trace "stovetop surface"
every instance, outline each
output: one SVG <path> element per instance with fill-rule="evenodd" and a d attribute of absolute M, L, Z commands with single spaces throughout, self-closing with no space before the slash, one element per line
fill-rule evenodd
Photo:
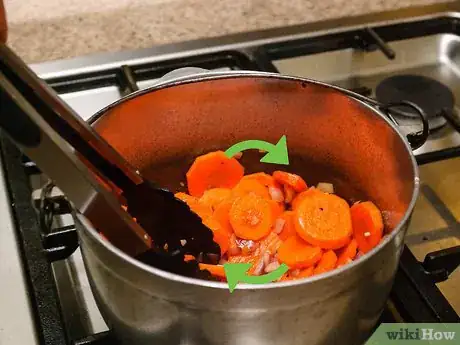
<path fill-rule="evenodd" d="M 219 45 L 198 50 L 187 44 L 180 54 L 149 55 L 145 53 L 107 57 L 104 61 L 96 59 L 94 65 L 75 62 L 38 65 L 33 67 L 84 119 L 88 119 L 93 113 L 137 88 L 146 88 L 167 72 L 178 67 L 193 66 L 216 70 L 243 69 L 262 70 L 312 78 L 352 89 L 368 88 L 372 97 L 377 84 L 386 77 L 397 74 L 408 73 L 429 76 L 449 86 L 458 102 L 460 102 L 460 43 L 457 15 L 453 13 L 440 13 L 426 17 L 398 19 L 398 23 L 380 22 L 374 29 L 395 53 L 395 60 L 389 60 L 371 40 L 364 50 L 355 45 L 368 37 L 363 34 L 364 24 L 316 34 L 298 32 L 285 37 L 286 43 L 279 37 L 254 39 L 249 42 L 229 44 L 224 38 Z M 79 248 L 67 260 L 57 260 L 67 256 L 74 248 L 62 252 L 43 255 L 41 231 L 30 209 L 30 194 L 32 190 L 41 188 L 47 180 L 32 163 L 24 159 L 2 139 L 2 161 L 5 171 L 7 183 L 1 187 L 10 194 L 0 193 L 0 213 L 3 230 L 0 234 L 0 273 L 7 283 L 0 284 L 0 306 L 9 312 L 0 311 L 0 343 L 41 344 L 76 344 L 78 340 L 108 330 L 98 311 L 88 283 Z M 425 163 L 420 169 L 422 185 L 420 196 L 414 212 L 406 243 L 417 259 L 422 262 L 427 253 L 460 245 L 460 199 L 454 191 L 460 190 L 460 157 L 460 143 L 460 135 L 447 125 L 430 136 L 430 140 L 415 152 L 420 163 Z M 448 279 L 437 284 L 455 312 L 460 313 L 460 297 L 455 289 L 460 283 L 460 270 L 456 269 Z M 385 320 L 410 321 L 410 309 L 418 308 L 417 302 L 396 316 L 390 312 L 403 294 L 394 294 L 384 315 Z M 73 221 L 69 215 L 55 217 L 54 229 L 67 231 L 65 241 L 72 242 Z M 432 309 L 433 305 L 421 310 L 420 315 L 427 312 L 427 320 L 440 318 L 453 313 L 436 314 Z M 409 252 L 405 252 L 403 271 L 418 263 Z M 66 331 L 53 333 L 49 330 L 59 329 L 60 312 L 64 320 Z M 55 293 L 60 297 L 56 305 L 43 306 Z M 46 249 L 53 248 L 53 240 L 62 240 L 62 235 L 43 242 Z M 133 75 L 137 82 L 133 86 L 126 77 L 126 70 Z M 19 178 L 23 184 L 32 179 L 32 187 L 20 184 L 10 185 Z M 47 262 L 54 260 L 49 278 L 47 276 Z M 41 194 L 39 190 L 34 192 L 35 199 Z M 120 70 L 120 65 L 128 65 L 127 69 Z M 460 103 L 454 106 L 459 112 Z M 442 9 L 458 9 L 454 6 Z M 437 306 L 444 306 L 441 300 Z M 34 230 L 37 234 L 29 237 Z M 402 127 L 403 133 L 409 129 Z"/>

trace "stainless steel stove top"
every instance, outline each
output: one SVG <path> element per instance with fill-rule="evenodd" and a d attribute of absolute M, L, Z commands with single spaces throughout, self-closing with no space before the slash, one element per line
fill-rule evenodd
<path fill-rule="evenodd" d="M 424 75 L 442 82 L 450 88 L 457 99 L 455 110 L 460 113 L 460 36 L 442 33 L 392 41 L 388 44 L 396 53 L 395 60 L 388 60 L 379 50 L 370 52 L 348 49 L 314 53 L 302 56 L 274 59 L 272 63 L 283 74 L 307 77 L 339 85 L 346 88 L 367 87 L 374 91 L 379 82 L 388 76 L 405 73 Z M 125 65 L 138 65 L 236 49 L 254 54 L 260 45 L 311 37 L 326 33 L 354 30 L 370 25 L 377 26 L 393 22 L 385 15 L 373 15 L 358 18 L 286 29 L 240 35 L 214 40 L 207 40 L 132 52 L 112 54 L 35 65 L 31 67 L 44 79 L 55 81 L 73 75 L 107 71 Z M 460 190 L 460 158 L 427 164 L 421 167 L 422 189 L 406 242 L 420 261 L 428 252 L 460 244 L 460 199 L 456 191 Z M 0 284 L 0 305 L 9 307 L 0 309 L 0 344 L 38 344 L 27 294 L 26 282 L 20 268 L 21 261 L 6 194 L 0 190 L 0 275 L 8 282 Z M 106 326 L 94 302 L 79 249 L 69 259 L 52 263 L 63 313 L 70 337 L 75 339 L 106 330 Z M 59 94 L 85 119 L 123 95 L 116 85 L 102 85 L 97 87 L 69 92 L 64 89 Z M 460 4 L 455 3 L 450 5 L 432 6 L 414 11 L 401 11 L 394 22 L 413 21 L 448 16 L 460 19 Z M 429 141 L 414 153 L 418 155 L 460 146 L 460 135 L 448 125 L 430 135 Z M 438 284 L 456 311 L 460 314 L 460 298 L 456 290 L 460 283 L 460 269 L 445 282 Z M 138 88 L 145 88 L 153 84 L 157 78 L 147 78 L 138 83 Z M 59 220 L 60 225 L 73 223 L 69 216 Z M 42 178 L 34 181 L 35 188 L 39 188 L 46 181 Z M 0 189 L 7 190 L 2 182 Z M 229 68 L 224 66 L 218 68 L 224 70 Z M 17 320 L 22 320 L 19 327 Z"/>

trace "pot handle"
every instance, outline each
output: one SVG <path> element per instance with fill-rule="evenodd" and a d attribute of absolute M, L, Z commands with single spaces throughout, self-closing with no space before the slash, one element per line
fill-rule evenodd
<path fill-rule="evenodd" d="M 422 129 L 419 131 L 407 134 L 407 138 L 413 151 L 421 147 L 427 141 L 429 134 L 429 123 L 427 117 L 425 113 L 420 107 L 413 103 L 408 101 L 400 101 L 402 102 L 391 103 L 387 104 L 379 105 L 379 109 L 383 111 L 390 119 L 396 126 L 399 126 L 396 120 L 392 117 L 392 112 L 395 113 L 399 112 L 395 109 L 391 109 L 403 106 L 411 108 L 416 112 L 420 119 L 422 123 Z"/>
<path fill-rule="evenodd" d="M 384 113 L 395 126 L 400 126 L 393 116 L 393 114 L 399 114 L 398 107 L 408 107 L 414 110 L 417 115 L 420 119 L 422 124 L 422 129 L 419 131 L 407 134 L 406 137 L 413 151 L 419 148 L 427 141 L 429 134 L 429 127 L 428 118 L 425 112 L 417 105 L 409 101 L 403 101 L 385 104 L 381 103 L 376 100 L 359 94 L 352 91 L 335 86 L 330 86 L 333 88 L 351 97 L 368 104 Z"/>

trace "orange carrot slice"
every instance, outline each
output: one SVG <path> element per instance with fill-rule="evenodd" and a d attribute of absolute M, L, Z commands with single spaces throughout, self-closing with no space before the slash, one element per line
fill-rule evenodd
<path fill-rule="evenodd" d="M 196 203 L 200 200 L 199 199 L 195 197 L 188 194 L 181 192 L 179 192 L 174 194 L 176 198 L 180 199 L 181 200 L 189 205 L 195 203 Z"/>
<path fill-rule="evenodd" d="M 314 275 L 314 270 L 315 270 L 314 266 L 310 266 L 310 267 L 304 269 L 300 271 L 298 275 L 295 278 L 297 279 L 310 277 L 310 276 Z"/>
<path fill-rule="evenodd" d="M 314 270 L 314 274 L 319 274 L 327 272 L 335 268 L 337 261 L 337 257 L 336 253 L 332 250 L 327 250 L 322 256 L 320 260 Z"/>
<path fill-rule="evenodd" d="M 342 247 L 349 243 L 352 232 L 350 209 L 346 201 L 336 195 L 320 192 L 316 192 L 310 194 L 302 199 L 295 211 L 295 224 L 296 230 L 300 237 L 311 244 L 326 249 L 337 249 Z"/>
<path fill-rule="evenodd" d="M 206 190 L 219 187 L 226 188 L 232 188 L 240 181 L 244 174 L 244 168 L 236 159 L 227 157 L 223 151 L 216 151 L 197 157 L 192 165 L 186 174 L 187 182 L 189 193 L 193 196 L 201 196 L 204 192 Z"/>
<path fill-rule="evenodd" d="M 229 198 L 231 194 L 231 190 L 227 188 L 214 188 L 205 191 L 199 201 L 203 204 L 210 206 L 213 211 L 224 201 L 228 198 Z"/>
<path fill-rule="evenodd" d="M 195 257 L 194 256 L 189 254 L 185 254 L 184 257 L 184 261 L 186 262 L 195 260 Z"/>
<path fill-rule="evenodd" d="M 270 199 L 270 195 L 267 188 L 259 181 L 255 179 L 243 179 L 233 188 L 232 193 L 233 196 L 238 197 L 243 196 L 247 194 L 254 194 L 262 198 L 266 199 Z"/>
<path fill-rule="evenodd" d="M 304 191 L 307 189 L 307 185 L 305 181 L 298 175 L 295 174 L 282 171 L 275 171 L 273 174 L 274 180 L 284 185 L 287 185 L 294 189 L 294 191 L 298 192 L 299 193 Z"/>
<path fill-rule="evenodd" d="M 314 187 L 312 187 L 307 190 L 296 195 L 291 203 L 292 209 L 295 210 L 303 199 L 306 197 L 315 193 L 321 193 L 321 191 L 320 191 Z"/>
<path fill-rule="evenodd" d="M 262 184 L 267 188 L 271 186 L 278 186 L 277 182 L 275 180 L 271 175 L 261 172 L 257 173 L 255 173 L 246 175 L 241 179 L 246 180 L 252 180 L 250 179 L 256 180 Z"/>
<path fill-rule="evenodd" d="M 203 225 L 204 223 L 213 233 L 213 240 L 220 246 L 221 252 L 222 255 L 226 253 L 228 251 L 230 244 L 230 236 L 226 230 L 220 225 L 220 223 L 211 217 L 203 221 Z"/>
<path fill-rule="evenodd" d="M 338 267 L 345 265 L 351 262 L 356 257 L 358 246 L 356 239 L 352 239 L 348 245 L 338 251 L 338 255 L 337 266 Z"/>
<path fill-rule="evenodd" d="M 251 240 L 258 240 L 266 236 L 270 232 L 272 221 L 272 207 L 269 202 L 269 200 L 264 199 L 254 194 L 247 194 L 235 200 L 230 210 L 229 219 L 230 217 L 230 223 L 236 235 L 241 238 Z"/>
<path fill-rule="evenodd" d="M 224 278 L 226 277 L 224 267 L 223 265 L 215 265 L 209 264 L 199 263 L 199 266 L 200 270 L 205 270 L 209 271 L 210 274 L 217 277 Z"/>
<path fill-rule="evenodd" d="M 199 215 L 201 219 L 205 219 L 211 216 L 212 214 L 212 210 L 210 206 L 205 204 L 201 203 L 199 199 L 195 197 L 189 195 L 185 193 L 180 192 L 175 194 L 175 197 L 185 202 L 189 206 L 192 211 Z"/>
<path fill-rule="evenodd" d="M 376 246 L 377 246 L 382 238 L 383 232 L 383 219 L 380 210 L 371 201 L 354 204 L 351 208 L 351 216 L 353 228 L 353 233 L 358 245 L 358 248 L 364 253 L 366 253 Z"/>
<path fill-rule="evenodd" d="M 296 233 L 294 222 L 294 212 L 292 211 L 286 211 L 279 217 L 285 221 L 282 231 L 279 234 L 280 239 L 284 241 L 288 239 L 290 237 L 297 234 Z"/>
<path fill-rule="evenodd" d="M 322 255 L 322 251 L 319 247 L 310 245 L 304 241 L 296 235 L 287 239 L 280 247 L 278 251 L 278 257 L 279 261 L 283 262 L 291 268 L 305 268 L 313 265 L 320 260 Z"/>
<path fill-rule="evenodd" d="M 229 235 L 233 234 L 233 230 L 229 217 L 230 210 L 233 204 L 234 200 L 234 199 L 229 198 L 218 205 L 213 214 L 213 219 L 214 219 L 220 223 L 223 228 Z"/>
<path fill-rule="evenodd" d="M 271 206 L 272 212 L 273 222 L 282 215 L 285 210 L 284 208 L 284 204 L 280 203 L 277 202 L 273 200 L 269 200 L 269 202 Z"/>

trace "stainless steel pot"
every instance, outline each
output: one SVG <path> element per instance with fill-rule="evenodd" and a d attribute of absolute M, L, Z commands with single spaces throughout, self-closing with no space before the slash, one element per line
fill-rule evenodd
<path fill-rule="evenodd" d="M 419 189 L 417 166 L 407 141 L 381 111 L 337 88 L 309 80 L 255 72 L 226 72 L 200 75 L 164 82 L 149 89 L 137 92 L 99 112 L 92 120 L 93 127 L 132 164 L 140 169 L 144 175 L 174 190 L 179 190 L 189 164 L 196 155 L 212 150 L 226 148 L 237 142 L 248 139 L 257 139 L 275 142 L 283 135 L 287 136 L 291 164 L 288 169 L 301 174 L 311 184 L 321 181 L 333 182 L 338 194 L 352 200 L 371 199 L 384 211 L 387 236 L 380 245 L 363 257 L 337 270 L 302 280 L 262 285 L 239 285 L 231 295 L 226 284 L 187 278 L 162 271 L 138 262 L 102 239 L 94 228 L 81 215 L 77 215 L 77 225 L 84 259 L 96 300 L 107 323 L 124 344 L 179 344 L 329 345 L 333 344 L 352 345 L 361 344 L 377 322 L 391 288 L 403 245 L 403 240 Z M 242 162 L 248 171 L 272 171 L 277 167 L 259 163 L 257 153 L 244 153 Z"/>

